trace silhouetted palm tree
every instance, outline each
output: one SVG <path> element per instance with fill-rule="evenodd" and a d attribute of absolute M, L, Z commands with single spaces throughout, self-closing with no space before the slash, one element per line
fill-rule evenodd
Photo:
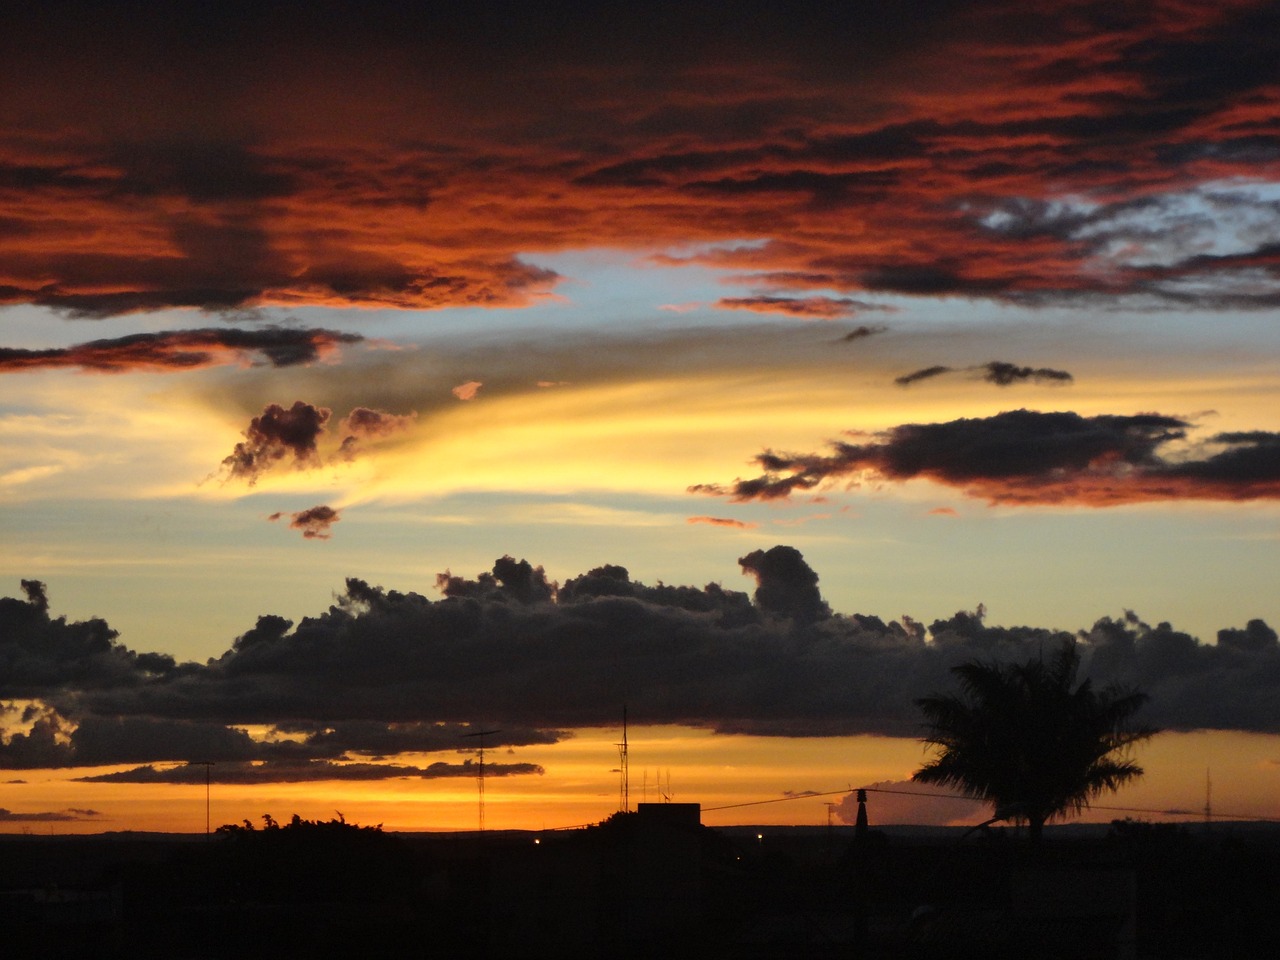
<path fill-rule="evenodd" d="M 953 668 L 961 683 L 961 694 L 936 694 L 917 700 L 930 731 L 923 741 L 936 747 L 939 753 L 912 776 L 918 782 L 947 786 L 994 804 L 996 817 L 1028 822 L 1031 841 L 1038 844 L 1045 821 L 1087 807 L 1090 801 L 1141 776 L 1144 771 L 1128 754 L 1128 748 L 1158 731 L 1132 723 L 1134 715 L 1149 698 L 1139 691 L 1112 686 L 1096 692 L 1088 679 L 1076 685 L 1079 655 L 1073 643 L 1067 643 L 1053 660 L 1039 658 L 1020 664 L 969 662 Z"/>

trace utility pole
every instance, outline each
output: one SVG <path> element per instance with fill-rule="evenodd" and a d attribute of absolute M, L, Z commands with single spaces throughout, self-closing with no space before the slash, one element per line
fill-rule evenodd
<path fill-rule="evenodd" d="M 211 769 L 215 762 L 207 761 L 191 761 L 190 766 L 203 766 L 205 769 L 206 803 L 206 838 L 211 838 L 211 806 L 210 801 Z"/>

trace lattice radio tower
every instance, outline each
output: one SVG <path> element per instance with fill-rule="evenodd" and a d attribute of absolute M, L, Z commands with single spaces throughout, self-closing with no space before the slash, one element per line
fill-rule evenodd
<path fill-rule="evenodd" d="M 484 737 L 502 732 L 498 729 L 478 731 L 463 736 L 470 738 L 474 737 L 479 738 L 477 783 L 478 781 L 478 829 L 481 834 L 485 831 L 485 779 L 484 752 L 485 746 Z"/>
<path fill-rule="evenodd" d="M 629 812 L 629 783 L 627 725 L 627 711 L 624 704 L 623 714 L 622 740 L 618 744 L 620 764 L 620 799 L 619 810 L 624 813 Z"/>

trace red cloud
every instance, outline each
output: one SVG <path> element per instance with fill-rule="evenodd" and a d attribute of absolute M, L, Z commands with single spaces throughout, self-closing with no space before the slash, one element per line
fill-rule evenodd
<path fill-rule="evenodd" d="M 236 33 L 236 71 L 209 70 L 224 55 L 218 17 L 175 3 L 147 22 L 67 20 L 40 10 L 6 15 L 6 64 L 14 75 L 41 78 L 9 89 L 0 108 L 0 304 L 35 303 L 86 317 L 177 307 L 219 310 L 258 304 L 360 305 L 413 309 L 534 304 L 561 280 L 526 251 L 701 248 L 692 261 L 734 272 L 754 288 L 816 304 L 814 292 L 987 298 L 1033 305 L 1080 297 L 1127 296 L 1221 307 L 1275 305 L 1280 268 L 1266 230 L 1232 233 L 1236 210 L 1265 214 L 1247 185 L 1280 178 L 1275 68 L 1280 10 L 1263 0 L 1194 4 L 1157 0 L 1114 17 L 1108 8 L 1055 0 L 1022 17 L 1003 4 L 835 5 L 801 18 L 763 4 L 743 12 L 733 28 L 693 11 L 671 13 L 662 25 L 587 11 L 575 21 L 572 41 L 496 21 L 471 5 L 424 5 L 342 19 L 342 29 L 263 13 Z M 1211 188 L 1218 221 L 1196 228 L 1177 212 L 1180 196 Z M 1220 256 L 1201 256 L 1221 230 L 1232 238 Z"/>

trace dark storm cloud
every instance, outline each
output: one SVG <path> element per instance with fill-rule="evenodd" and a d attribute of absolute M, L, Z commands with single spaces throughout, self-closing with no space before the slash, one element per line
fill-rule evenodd
<path fill-rule="evenodd" d="M 322 329 L 300 329 L 269 327 L 258 330 L 212 328 L 137 334 L 114 339 L 90 341 L 70 347 L 39 350 L 0 348 L 0 373 L 59 368 L 78 368 L 90 372 L 163 371 L 188 370 L 235 362 L 248 363 L 260 358 L 275 368 L 307 364 L 329 354 L 340 345 L 362 342 L 363 336 Z"/>
<path fill-rule="evenodd" d="M 228 479 L 245 479 L 251 486 L 267 470 L 280 463 L 290 461 L 297 468 L 318 466 L 320 461 L 316 445 L 333 411 L 298 400 L 287 410 L 277 404 L 269 404 L 260 415 L 253 418 L 245 432 L 245 440 L 237 444 L 232 454 L 222 461 Z"/>
<path fill-rule="evenodd" d="M 985 364 L 957 369 L 941 365 L 927 367 L 895 378 L 895 383 L 901 386 L 908 386 L 921 381 L 952 373 L 978 373 L 983 381 L 1000 386 L 1005 386 L 1028 382 L 1058 384 L 1072 383 L 1074 378 L 1066 371 L 1050 368 L 1021 366 L 1004 361 L 991 361 Z"/>
<path fill-rule="evenodd" d="M 165 655 L 135 653 L 117 642 L 118 633 L 100 618 L 68 623 L 65 617 L 50 618 L 47 591 L 43 582 L 25 579 L 21 584 L 28 599 L 0 598 L 0 699 L 27 698 L 62 689 L 85 689 L 133 684 L 176 669 L 173 659 Z"/>
<path fill-rule="evenodd" d="M 39 703 L 7 717 L 0 765 L 13 769 L 115 763 L 151 765 L 122 777 L 203 779 L 203 768 L 164 771 L 156 763 L 215 760 L 214 775 L 254 780 L 466 775 L 467 764 L 375 763 L 409 753 L 471 751 L 474 729 L 499 729 L 487 746 L 533 746 L 563 739 L 563 728 L 616 725 L 621 703 L 637 723 L 677 723 L 722 731 L 777 736 L 814 736 L 870 733 L 915 737 L 920 730 L 915 698 L 951 687 L 950 667 L 968 660 L 1024 660 L 1071 641 L 1080 645 L 1085 674 L 1098 684 L 1136 684 L 1151 695 L 1148 721 L 1170 729 L 1229 729 L 1280 733 L 1280 646 L 1274 629 L 1259 619 L 1222 630 L 1213 644 L 1127 613 L 1076 631 L 988 624 L 982 607 L 929 623 L 830 613 L 817 590 L 817 576 L 794 548 L 779 546 L 744 556 L 742 569 L 758 579 L 757 602 L 713 583 L 700 588 L 633 582 L 625 568 L 607 564 L 567 581 L 554 596 L 531 597 L 495 581 L 440 599 L 382 589 L 353 578 L 328 612 L 294 623 L 266 615 L 219 658 L 159 674 L 127 673 L 82 686 L 53 678 L 15 694 Z M 268 736 L 249 737 L 242 725 L 266 724 Z"/>
<path fill-rule="evenodd" d="M 783 454 L 767 451 L 756 458 L 765 473 L 730 485 L 700 484 L 689 488 L 691 492 L 730 496 L 737 501 L 781 499 L 838 481 L 857 482 L 860 478 L 897 482 L 920 478 L 944 484 L 994 503 L 1023 504 L 1064 503 L 1094 506 L 1168 500 L 1246 500 L 1280 498 L 1280 435 L 1263 431 L 1220 433 L 1207 441 L 1222 450 L 1199 458 L 1165 455 L 1164 448 L 1186 438 L 1190 422 L 1157 414 L 1082 416 L 1071 412 L 1045 413 L 1018 409 L 990 417 L 897 426 L 866 443 L 832 442 L 829 454 Z"/>

